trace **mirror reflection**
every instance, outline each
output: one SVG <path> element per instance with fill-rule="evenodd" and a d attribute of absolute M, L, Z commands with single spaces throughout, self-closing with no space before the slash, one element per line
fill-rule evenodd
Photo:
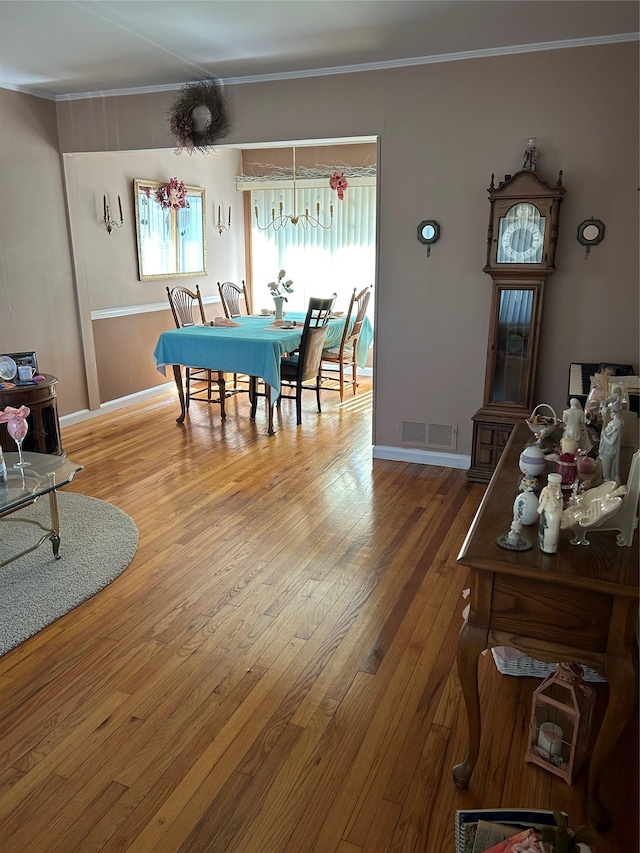
<path fill-rule="evenodd" d="M 134 192 L 139 271 L 139 280 L 179 278 L 207 274 L 206 228 L 206 209 L 205 188 L 186 185 L 174 178 L 167 183 L 134 178 Z"/>
<path fill-rule="evenodd" d="M 589 241 L 593 241 L 598 237 L 599 233 L 599 229 L 596 225 L 590 224 L 584 228 L 582 233 L 585 240 Z"/>

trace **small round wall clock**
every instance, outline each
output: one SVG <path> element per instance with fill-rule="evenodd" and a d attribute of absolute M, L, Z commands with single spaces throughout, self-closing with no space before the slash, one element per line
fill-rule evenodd
<path fill-rule="evenodd" d="M 431 255 L 430 254 L 431 245 L 439 240 L 440 234 L 440 224 L 435 220 L 424 220 L 417 226 L 417 237 L 419 241 L 427 246 L 427 256 Z"/>

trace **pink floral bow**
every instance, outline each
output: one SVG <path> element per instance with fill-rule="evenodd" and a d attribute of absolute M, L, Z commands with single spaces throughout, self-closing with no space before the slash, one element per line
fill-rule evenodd
<path fill-rule="evenodd" d="M 343 200 L 345 191 L 348 187 L 348 183 L 344 176 L 341 172 L 336 171 L 330 176 L 329 183 L 331 188 L 337 191 L 338 199 Z"/>
<path fill-rule="evenodd" d="M 30 412 L 30 408 L 23 405 L 18 409 L 8 406 L 2 411 L 0 411 L 0 423 L 6 423 L 12 420 L 22 419 L 26 419 Z"/>

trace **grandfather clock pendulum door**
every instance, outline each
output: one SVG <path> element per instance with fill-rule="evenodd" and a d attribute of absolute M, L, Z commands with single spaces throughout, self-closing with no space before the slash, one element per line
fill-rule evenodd
<path fill-rule="evenodd" d="M 488 192 L 491 206 L 487 245 L 487 262 L 483 271 L 491 276 L 493 288 L 483 403 L 482 407 L 473 417 L 472 463 L 466 477 L 471 481 L 489 482 L 514 425 L 532 412 L 545 281 L 556 270 L 554 265 L 560 205 L 564 191 L 561 172 L 554 188 L 531 169 L 523 169 L 495 187 L 493 174 Z"/>

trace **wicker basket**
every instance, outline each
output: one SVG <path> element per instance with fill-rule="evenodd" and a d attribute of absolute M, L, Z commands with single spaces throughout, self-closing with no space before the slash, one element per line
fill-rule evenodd
<path fill-rule="evenodd" d="M 495 649 L 492 649 L 492 655 L 497 668 L 500 674 L 524 677 L 524 676 L 541 678 L 545 678 L 555 671 L 555 665 L 550 663 L 542 662 L 525 655 L 513 660 L 505 661 L 497 654 Z M 592 682 L 606 682 L 605 678 L 595 671 L 587 666 L 583 666 L 584 672 L 583 677 L 585 681 Z"/>

